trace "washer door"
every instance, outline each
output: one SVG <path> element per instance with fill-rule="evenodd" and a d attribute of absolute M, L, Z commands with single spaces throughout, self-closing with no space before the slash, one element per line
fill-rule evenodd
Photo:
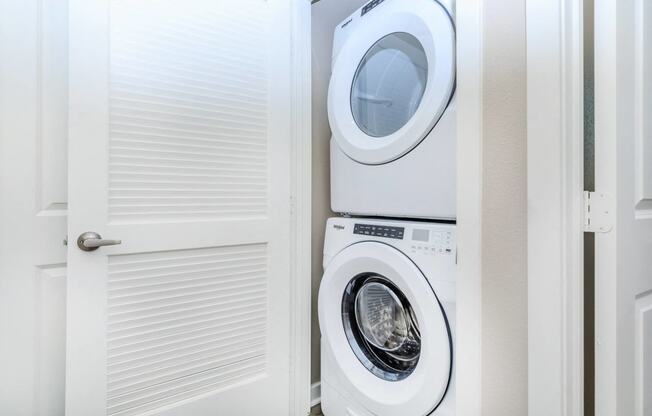
<path fill-rule="evenodd" d="M 343 46 L 334 64 L 329 90 L 328 104 L 329 118 L 334 138 L 342 150 L 351 158 L 363 164 L 383 164 L 394 160 L 409 152 L 423 140 L 438 121 L 448 105 L 454 89 L 455 77 L 455 31 L 453 23 L 445 8 L 433 0 L 415 0 L 409 2 L 399 1 L 387 2 L 363 18 Z"/>
<path fill-rule="evenodd" d="M 380 414 L 394 414 L 401 409 L 411 414 L 428 414 L 437 407 L 446 394 L 452 370 L 452 342 L 446 316 L 434 292 L 417 266 L 405 255 L 391 246 L 377 242 L 361 242 L 349 246 L 336 256 L 325 271 L 319 293 L 319 316 L 322 338 L 333 353 L 337 368 L 350 383 L 354 397 L 371 410 Z"/>

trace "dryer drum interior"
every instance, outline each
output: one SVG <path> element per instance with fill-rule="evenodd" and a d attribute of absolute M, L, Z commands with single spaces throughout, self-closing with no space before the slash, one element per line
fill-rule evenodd
<path fill-rule="evenodd" d="M 385 277 L 372 273 L 355 276 L 346 287 L 342 300 L 342 319 L 347 339 L 355 355 L 368 370 L 379 378 L 389 381 L 399 381 L 409 376 L 417 366 L 421 351 L 421 336 L 418 323 L 412 307 L 403 293 Z"/>
<path fill-rule="evenodd" d="M 332 70 L 328 95 L 328 116 L 334 140 L 340 150 L 355 163 L 367 165 L 384 165 L 395 161 L 410 153 L 427 137 L 433 137 L 435 141 L 445 141 L 451 137 L 449 122 L 444 124 L 432 135 L 432 131 L 449 108 L 455 89 L 455 26 L 446 8 L 433 0 L 414 0 L 409 2 L 396 1 L 384 3 L 383 6 L 361 18 L 354 17 L 353 25 L 343 29 L 335 39 Z"/>
<path fill-rule="evenodd" d="M 371 137 L 382 138 L 394 133 L 404 126 L 416 112 L 420 104 L 427 85 L 428 69 L 427 56 L 419 40 L 409 33 L 399 32 L 387 35 L 376 42 L 367 52 L 358 67 L 351 87 L 351 111 L 354 119 L 359 128 Z"/>

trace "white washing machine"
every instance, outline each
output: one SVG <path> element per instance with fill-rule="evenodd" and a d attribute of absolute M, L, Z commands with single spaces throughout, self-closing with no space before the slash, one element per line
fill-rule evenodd
<path fill-rule="evenodd" d="M 455 414 L 454 354 L 456 287 L 456 245 L 454 225 L 419 222 L 376 220 L 357 218 L 332 218 L 327 223 L 323 264 L 325 269 L 319 293 L 318 306 L 321 334 L 321 382 L 322 410 L 326 416 L 451 416 Z"/>
<path fill-rule="evenodd" d="M 328 98 L 328 112 L 332 132 L 331 149 L 331 205 L 334 212 L 375 216 L 440 219 L 454 219 L 456 215 L 456 121 L 454 97 L 456 75 L 454 10 L 453 1 L 421 0 L 373 0 L 342 22 L 335 30 L 332 69 Z"/>

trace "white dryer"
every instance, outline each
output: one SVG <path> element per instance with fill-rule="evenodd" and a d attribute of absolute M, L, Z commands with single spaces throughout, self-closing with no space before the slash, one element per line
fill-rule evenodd
<path fill-rule="evenodd" d="M 456 121 L 454 97 L 455 85 L 455 34 L 453 1 L 421 0 L 373 0 L 342 22 L 335 30 L 332 69 L 328 98 L 328 113 L 332 132 L 331 149 L 331 205 L 334 212 L 375 216 L 441 219 L 454 219 L 456 215 Z"/>
<path fill-rule="evenodd" d="M 326 416 L 451 416 L 455 414 L 454 356 L 456 286 L 455 276 L 456 264 L 455 225 L 445 224 L 362 219 L 358 218 L 332 218 L 327 223 L 323 264 L 325 269 L 319 293 L 318 308 L 321 337 L 321 382 L 322 410 Z"/>

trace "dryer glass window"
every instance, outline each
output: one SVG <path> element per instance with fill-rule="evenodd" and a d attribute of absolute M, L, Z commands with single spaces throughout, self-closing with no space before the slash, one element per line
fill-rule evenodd
<path fill-rule="evenodd" d="M 363 274 L 352 279 L 345 292 L 342 306 L 343 322 L 348 341 L 356 356 L 367 369 L 380 378 L 390 381 L 402 380 L 413 372 L 419 359 L 421 348 L 421 338 L 415 314 L 405 295 L 385 277 L 375 274 Z"/>
<path fill-rule="evenodd" d="M 357 126 L 369 136 L 380 138 L 393 134 L 405 125 L 417 111 L 425 90 L 428 76 L 428 61 L 423 47 L 416 37 L 407 33 L 394 33 L 384 37 L 374 44 L 361 61 L 353 81 L 351 92 L 351 109 Z"/>

